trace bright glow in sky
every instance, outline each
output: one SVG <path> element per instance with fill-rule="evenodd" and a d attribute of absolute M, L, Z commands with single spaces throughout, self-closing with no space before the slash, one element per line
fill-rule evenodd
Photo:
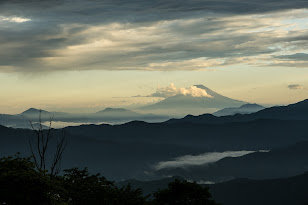
<path fill-rule="evenodd" d="M 18 17 L 6 17 L 0 16 L 0 22 L 3 21 L 5 21 L 17 23 L 21 23 L 29 21 L 30 21 L 32 20 L 28 18 Z"/>

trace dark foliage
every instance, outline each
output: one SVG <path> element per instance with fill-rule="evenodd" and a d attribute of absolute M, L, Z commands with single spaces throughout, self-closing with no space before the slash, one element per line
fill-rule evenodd
<path fill-rule="evenodd" d="M 116 187 L 113 182 L 109 181 L 104 177 L 99 174 L 90 174 L 86 168 L 81 170 L 77 168 L 75 168 L 64 170 L 65 174 L 57 177 L 38 170 L 31 158 L 23 158 L 18 155 L 17 156 L 0 158 L 0 204 L 15 205 L 23 204 L 24 205 L 32 204 L 49 205 L 53 204 L 58 205 L 78 205 L 89 204 L 94 205 L 99 204 L 122 205 L 141 205 L 146 204 L 146 198 L 142 196 L 142 191 L 139 189 L 133 190 L 130 185 L 128 185 L 121 188 Z"/>
<path fill-rule="evenodd" d="M 49 204 L 50 200 L 50 190 L 53 190 L 51 182 L 44 174 L 35 170 L 35 164 L 28 158 L 21 158 L 18 154 L 14 157 L 5 157 L 0 159 L 0 202 L 2 205 L 5 201 L 7 205 L 14 204 Z"/>
<path fill-rule="evenodd" d="M 217 205 L 214 200 L 211 199 L 211 195 L 209 192 L 207 187 L 203 187 L 194 182 L 193 183 L 185 181 L 181 181 L 177 179 L 173 182 L 169 183 L 169 184 L 167 189 L 160 190 L 155 193 L 154 194 L 154 204 L 161 205 Z"/>
<path fill-rule="evenodd" d="M 63 186 L 66 191 L 60 195 L 70 204 L 74 205 L 97 204 L 111 204 L 109 205 L 134 204 L 139 205 L 145 204 L 145 199 L 142 195 L 141 189 L 133 190 L 129 185 L 122 188 L 117 188 L 114 183 L 109 181 L 104 177 L 99 174 L 91 175 L 86 168 L 82 170 L 75 168 L 71 168 L 73 169 L 64 170 L 65 173 L 63 177 L 61 177 Z"/>
<path fill-rule="evenodd" d="M 30 204 L 51 205 L 83 205 L 87 204 L 96 205 L 106 204 L 111 205 L 135 205 L 158 204 L 167 204 L 171 205 L 176 204 L 188 204 L 217 205 L 212 199 L 207 189 L 195 183 L 177 180 L 169 184 L 169 189 L 161 190 L 154 194 L 154 201 L 145 200 L 148 198 L 143 196 L 141 189 L 134 189 L 129 185 L 118 188 L 115 184 L 99 174 L 90 174 L 87 169 L 81 169 L 75 168 L 64 170 L 64 175 L 56 177 L 36 169 L 35 164 L 31 158 L 23 158 L 19 156 L 0 158 L 0 204 L 15 205 L 26 205 Z"/>

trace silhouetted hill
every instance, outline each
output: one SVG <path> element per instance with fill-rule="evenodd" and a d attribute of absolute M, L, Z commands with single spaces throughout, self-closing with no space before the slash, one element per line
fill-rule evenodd
<path fill-rule="evenodd" d="M 306 133 L 308 121 L 300 121 L 262 120 L 254 120 L 256 121 L 230 123 L 213 125 L 207 124 L 195 124 L 187 123 L 179 124 L 157 123 L 148 123 L 135 121 L 121 125 L 87 125 L 76 127 L 69 127 L 64 129 L 69 133 L 102 141 L 109 141 L 119 143 L 126 145 L 125 149 L 116 151 L 111 144 L 107 150 L 113 149 L 114 151 L 110 152 L 107 156 L 113 156 L 113 154 L 120 157 L 121 152 L 128 162 L 139 159 L 139 165 L 143 167 L 142 172 L 148 167 L 153 166 L 160 161 L 164 161 L 189 154 L 194 155 L 215 151 L 222 152 L 228 150 L 271 150 L 278 147 L 287 146 L 295 143 L 299 141 L 308 140 L 308 137 Z M 110 157 L 110 160 L 119 158 Z M 104 171 L 111 170 L 111 167 Z"/>
<path fill-rule="evenodd" d="M 303 174 L 286 178 L 278 178 L 266 180 L 254 180 L 241 178 L 221 183 L 210 185 L 201 185 L 203 186 L 207 186 L 215 201 L 225 205 L 277 205 L 275 204 L 284 205 L 304 205 L 308 204 L 308 172 Z M 165 178 L 160 180 L 148 181 L 129 180 L 117 183 L 117 186 L 123 186 L 129 184 L 135 189 L 139 188 L 143 189 L 144 197 L 155 192 L 160 189 L 164 189 L 168 187 L 168 184 L 176 179 L 184 179 L 180 177 L 173 177 L 169 178 Z"/>
<path fill-rule="evenodd" d="M 203 165 L 172 168 L 169 167 L 156 172 L 161 176 L 180 176 L 190 180 L 203 181 L 213 181 L 215 182 L 224 181 L 237 178 L 265 179 L 294 176 L 308 171 L 308 141 L 304 142 L 300 142 L 294 145 L 286 147 L 274 149 L 268 152 L 257 152 L 238 157 L 228 157 L 213 163 Z"/>
<path fill-rule="evenodd" d="M 190 124 L 145 123 L 145 122 L 136 121 L 120 125 L 85 125 L 74 127 L 68 127 L 63 129 L 68 136 L 68 146 L 64 156 L 63 168 L 78 166 L 82 167 L 86 166 L 97 172 L 103 171 L 103 175 L 114 180 L 118 180 L 141 176 L 144 177 L 144 171 L 146 171 L 161 161 L 167 161 L 180 156 L 189 155 L 196 155 L 214 151 L 221 152 L 228 150 L 266 150 L 293 144 L 299 141 L 308 140 L 308 137 L 306 133 L 308 121 L 255 120 L 257 121 L 221 124 L 216 125 Z M 35 133 L 30 130 L 5 128 L 0 131 L 0 146 L 1 154 L 12 155 L 18 152 L 29 153 L 28 140 Z M 53 135 L 62 134 L 62 128 Z"/>
<path fill-rule="evenodd" d="M 133 142 L 144 141 L 154 143 L 165 143 L 201 146 L 205 151 L 224 150 L 240 150 L 247 149 L 251 150 L 270 149 L 274 147 L 287 145 L 290 143 L 304 140 L 308 138 L 306 134 L 306 127 L 308 121 L 292 121 L 270 120 L 261 120 L 231 123 L 211 125 L 185 123 L 179 124 L 157 123 L 150 123 L 135 121 L 121 125 L 107 126 L 108 125 L 91 126 L 83 125 L 85 126 L 70 127 L 64 129 L 73 134 L 87 136 L 102 139 L 107 138 L 115 140 L 119 139 Z"/>
<path fill-rule="evenodd" d="M 176 179 L 183 180 L 185 179 L 183 178 L 175 176 L 174 176 L 172 177 L 166 178 L 158 180 L 148 181 L 141 181 L 133 179 L 131 179 L 116 183 L 116 186 L 121 187 L 125 186 L 129 184 L 131 185 L 133 189 L 137 189 L 141 188 L 143 192 L 143 195 L 146 196 L 153 194 L 153 192 L 157 191 L 158 190 L 167 188 L 168 184 L 171 182 L 175 181 Z"/>
<path fill-rule="evenodd" d="M 29 153 L 28 147 L 28 143 L 29 137 L 33 135 L 33 131 L 32 130 L 24 129 L 16 129 L 10 128 L 0 125 L 0 157 L 17 154 L 15 153 L 19 152 L 24 153 Z"/>
<path fill-rule="evenodd" d="M 308 118 L 308 99 L 307 99 L 300 102 L 293 104 L 292 104 L 285 106 L 277 106 L 269 108 L 267 108 L 256 113 L 255 113 L 248 115 L 253 117 L 256 118 L 280 119 L 287 120 L 307 120 Z"/>
<path fill-rule="evenodd" d="M 0 114 L 0 125 L 2 125 L 12 127 L 16 127 L 20 125 L 21 126 L 25 125 L 29 125 L 29 120 L 23 116 L 16 115 Z"/>
<path fill-rule="evenodd" d="M 210 185 L 210 191 L 212 195 L 214 200 L 225 205 L 268 205 L 278 204 L 281 205 L 304 205 L 308 204 L 308 171 L 304 174 L 293 177 L 265 180 L 260 180 L 238 179 L 226 182 L 213 185 Z"/>
<path fill-rule="evenodd" d="M 188 155 L 197 155 L 209 152 L 240 151 L 243 150 L 253 151 L 260 150 L 272 150 L 276 148 L 290 145 L 300 141 L 308 141 L 307 128 L 308 120 L 291 120 L 261 119 L 233 122 L 223 122 L 215 123 L 215 119 L 223 119 L 229 117 L 216 117 L 212 115 L 203 115 L 211 120 L 207 119 L 203 122 L 199 117 L 192 117 L 196 122 L 178 120 L 176 123 L 165 122 L 163 123 L 148 123 L 140 121 L 134 121 L 120 125 L 86 125 L 73 127 L 69 127 L 55 131 L 61 134 L 64 129 L 68 136 L 68 144 L 67 151 L 64 158 L 64 167 L 84 166 L 91 167 L 95 171 L 103 171 L 104 175 L 111 179 L 118 180 L 141 176 L 144 177 L 144 171 L 151 170 L 150 168 L 162 161 L 168 161 L 181 156 Z M 0 131 L 0 147 L 1 153 L 14 154 L 19 151 L 23 152 L 28 149 L 28 144 L 29 136 L 34 134 L 32 130 L 14 129 L 7 129 Z M 300 170 L 300 166 L 294 166 L 294 170 L 281 166 L 284 172 L 279 172 L 283 176 L 287 176 Z M 232 172 L 231 177 L 235 177 L 245 174 L 252 177 L 254 172 L 238 172 L 234 171 L 230 168 Z M 295 111 L 304 111 L 300 103 L 290 106 L 301 107 Z M 229 169 L 227 165 L 221 165 L 223 170 Z M 243 164 L 249 164 L 249 160 L 243 160 Z M 271 176 L 263 174 L 260 171 L 260 176 Z M 285 107 L 281 107 L 283 116 Z M 247 116 L 245 115 L 236 115 L 232 118 L 239 116 Z M 279 167 L 280 160 L 277 160 Z M 295 164 L 298 161 L 293 160 Z M 231 176 L 226 174 L 227 178 Z M 249 166 L 246 171 L 250 169 Z"/>
<path fill-rule="evenodd" d="M 213 108 L 223 108 L 228 107 L 239 106 L 245 104 L 245 102 L 237 100 L 232 99 L 221 95 L 202 85 L 194 85 L 198 88 L 205 90 L 208 94 L 212 96 L 213 97 L 194 97 L 190 95 L 184 95 L 180 94 L 173 96 L 167 98 L 155 104 L 142 107 L 142 109 L 152 110 L 163 109 L 170 109 L 191 108 L 195 108 L 193 109 L 200 108 L 204 109 Z"/>
<path fill-rule="evenodd" d="M 213 125 L 207 124 L 197 124 L 185 123 L 179 124 L 157 123 L 148 123 L 137 121 L 135 121 L 121 125 L 117 125 L 111 126 L 107 125 L 91 126 L 83 125 L 85 126 L 70 127 L 64 129 L 73 134 L 87 136 L 102 139 L 125 140 L 132 142 L 141 142 L 180 144 L 189 146 L 202 147 L 205 152 L 207 151 L 242 150 L 244 149 L 249 150 L 272 149 L 274 147 L 283 146 L 287 145 L 308 139 L 308 135 L 306 133 L 306 128 L 308 121 L 298 121 L 264 120 L 259 120 L 244 122 L 229 123 Z"/>
<path fill-rule="evenodd" d="M 246 104 L 239 107 L 225 108 L 214 113 L 212 114 L 215 116 L 224 116 L 238 114 L 248 114 L 260 111 L 261 110 L 265 109 L 266 108 L 262 106 L 257 104 Z"/>
<path fill-rule="evenodd" d="M 259 119 L 268 119 L 291 120 L 308 120 L 308 99 L 303 101 L 293 104 L 286 106 L 278 106 L 264 109 L 255 113 L 247 114 L 237 114 L 229 116 L 225 116 L 217 117 L 213 115 L 209 114 L 205 114 L 196 116 L 189 115 L 181 119 L 172 119 L 166 122 L 171 124 L 176 123 L 185 123 L 208 124 L 220 124 L 234 122 L 245 122 L 254 120 Z"/>

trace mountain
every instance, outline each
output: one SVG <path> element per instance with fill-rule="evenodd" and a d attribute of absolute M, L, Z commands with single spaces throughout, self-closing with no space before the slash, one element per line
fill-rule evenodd
<path fill-rule="evenodd" d="M 221 95 L 206 87 L 202 85 L 193 85 L 198 88 L 205 90 L 208 95 L 213 96 L 211 97 L 194 97 L 191 95 L 186 95 L 180 94 L 173 96 L 167 98 L 155 104 L 150 105 L 142 107 L 141 109 L 151 110 L 164 109 L 186 109 L 190 108 L 197 109 L 195 108 L 203 109 L 216 108 L 214 109 L 229 107 L 241 106 L 241 105 L 245 104 L 245 102 L 237 100 L 232 99 Z"/>
<path fill-rule="evenodd" d="M 284 178 L 279 178 L 264 180 L 254 180 L 241 178 L 221 183 L 210 185 L 201 185 L 205 187 L 209 187 L 209 191 L 215 201 L 224 205 L 272 205 L 276 204 L 283 205 L 308 205 L 308 196 L 307 192 L 308 188 L 308 172 L 300 175 Z M 176 179 L 183 180 L 181 177 L 172 177 L 159 180 L 145 181 L 129 180 L 117 183 L 116 185 L 120 187 L 130 184 L 135 189 L 141 188 L 145 197 L 152 194 L 160 189 L 164 189 L 168 187 L 168 184 Z"/>
<path fill-rule="evenodd" d="M 122 108 L 107 108 L 103 110 L 96 113 L 124 113 L 129 112 L 136 113 L 129 110 Z"/>
<path fill-rule="evenodd" d="M 277 106 L 263 109 L 255 113 L 247 114 L 237 114 L 228 116 L 224 116 L 218 117 L 211 114 L 205 114 L 197 116 L 189 115 L 183 118 L 179 119 L 171 119 L 166 122 L 171 124 L 178 123 L 185 123 L 208 124 L 220 124 L 236 122 L 246 122 L 255 120 L 260 119 L 267 119 L 290 120 L 308 120 L 308 99 L 302 101 L 297 103 L 284 106 Z"/>
<path fill-rule="evenodd" d="M 167 117 L 169 116 L 161 115 L 155 115 L 150 113 L 144 114 L 139 113 L 129 110 L 122 108 L 107 108 L 103 110 L 91 115 L 91 117 L 104 122 L 108 122 L 125 123 L 131 121 L 137 120 L 141 121 L 154 122 L 160 122 L 171 118 Z"/>
<path fill-rule="evenodd" d="M 133 189 L 142 189 L 143 195 L 146 196 L 153 194 L 153 192 L 158 191 L 158 190 L 167 188 L 168 184 L 176 180 L 184 180 L 184 178 L 183 178 L 175 176 L 171 177 L 157 180 L 149 181 L 143 181 L 132 179 L 127 180 L 115 183 L 117 184 L 115 185 L 121 188 L 129 184 L 131 185 Z"/>
<path fill-rule="evenodd" d="M 138 113 L 137 113 L 130 110 L 129 110 L 122 108 L 107 108 L 103 110 L 96 113 L 97 115 L 105 117 L 139 117 L 143 115 Z"/>
<path fill-rule="evenodd" d="M 144 174 L 145 171 L 150 171 L 153 166 L 162 161 L 169 161 L 181 156 L 190 155 L 199 155 L 208 152 L 220 152 L 236 150 L 271 150 L 275 148 L 289 145 L 301 141 L 308 140 L 307 131 L 307 125 L 308 121 L 300 121 L 262 120 L 263 119 L 249 122 L 239 122 L 213 125 L 203 124 L 191 124 L 187 123 L 181 124 L 155 123 L 149 123 L 136 121 L 120 125 L 85 125 L 66 128 L 52 131 L 54 136 L 61 136 L 63 132 L 67 134 L 67 147 L 63 159 L 63 168 L 80 167 L 89 167 L 90 172 L 100 172 L 109 179 L 118 181 L 119 180 L 131 178 L 145 179 Z M 35 134 L 32 130 L 4 128 L 0 130 L 0 144 L 1 156 L 13 155 L 17 152 L 21 152 L 28 156 L 32 154 L 29 151 L 28 139 Z M 147 175 L 148 179 L 153 179 L 151 175 Z"/>
<path fill-rule="evenodd" d="M 265 180 L 237 179 L 231 181 L 210 185 L 210 192 L 212 195 L 214 200 L 224 205 L 261 205 L 271 205 L 275 204 L 284 205 L 308 205 L 308 171 L 306 173 L 292 177 L 286 178 L 280 178 Z"/>
<path fill-rule="evenodd" d="M 289 146 L 278 148 L 274 148 L 273 150 L 266 152 L 264 151 L 251 153 L 240 157 L 226 157 L 216 162 L 200 165 L 181 167 L 167 167 L 156 172 L 161 176 L 179 176 L 190 180 L 201 181 L 208 181 L 217 182 L 229 180 L 237 178 L 262 179 L 268 179 L 282 177 L 288 177 L 304 173 L 304 172 L 308 171 L 308 141 L 303 141 Z"/>
<path fill-rule="evenodd" d="M 41 113 L 41 115 L 42 119 L 50 121 L 50 117 L 59 118 L 71 118 L 75 116 L 74 114 L 62 112 L 51 112 L 44 110 L 33 108 L 31 108 L 19 114 L 21 116 L 25 116 L 29 118 L 32 118 L 37 119 Z"/>
<path fill-rule="evenodd" d="M 29 120 L 23 116 L 16 115 L 0 114 L 0 125 L 2 125 L 10 127 L 17 127 L 21 126 L 22 127 L 28 125 L 29 125 Z"/>
<path fill-rule="evenodd" d="M 255 121 L 230 123 L 213 125 L 203 124 L 195 124 L 185 123 L 181 124 L 151 123 L 136 121 L 120 125 L 86 125 L 75 127 L 68 127 L 64 129 L 66 133 L 69 133 L 73 136 L 81 136 L 86 140 L 81 144 L 76 144 L 75 150 L 70 150 L 69 155 L 72 155 L 70 162 L 87 162 L 89 167 L 93 166 L 97 169 L 101 168 L 106 176 L 117 180 L 121 179 L 134 178 L 146 180 L 158 178 L 149 174 L 145 174 L 145 171 L 151 173 L 153 168 L 158 162 L 175 160 L 175 158 L 187 155 L 200 155 L 209 152 L 240 151 L 243 150 L 253 151 L 260 150 L 271 150 L 276 148 L 290 145 L 300 141 L 308 141 L 308 135 L 306 134 L 308 121 L 298 121 L 264 120 L 260 119 Z M 285 169 L 280 172 L 281 176 L 285 175 L 289 169 Z M 87 139 L 92 139 L 97 141 L 92 145 Z M 80 149 L 84 150 L 81 154 L 78 153 Z"/>
<path fill-rule="evenodd" d="M 103 110 L 96 113 L 90 113 L 76 114 L 61 112 L 51 112 L 34 108 L 31 108 L 21 113 L 16 115 L 12 115 L 0 114 L 0 124 L 5 126 L 17 128 L 31 128 L 29 120 L 34 123 L 39 123 L 39 115 L 41 118 L 41 122 L 49 122 L 52 117 L 53 122 L 57 121 L 57 125 L 61 127 L 61 121 L 64 126 L 68 126 L 67 123 L 77 123 L 78 125 L 84 123 L 84 124 L 91 123 L 124 123 L 135 120 L 140 120 L 150 122 L 161 122 L 170 119 L 170 117 L 165 115 L 156 115 L 148 113 L 147 114 L 143 114 L 122 108 L 107 108 Z"/>
<path fill-rule="evenodd" d="M 73 114 L 61 112 L 51 112 L 39 109 L 33 108 L 31 108 L 15 116 L 21 116 L 27 119 L 27 120 L 31 120 L 33 122 L 37 122 L 39 121 L 39 117 L 41 117 L 41 120 L 42 122 L 49 121 L 52 117 L 53 121 L 75 121 L 73 120 L 78 118 L 76 117 L 82 117 Z"/>
<path fill-rule="evenodd" d="M 64 155 L 63 162 L 63 168 L 78 167 L 88 167 L 94 172 L 101 172 L 105 176 L 113 180 L 119 180 L 131 178 L 145 179 L 145 171 L 149 171 L 160 162 L 173 160 L 186 155 L 199 155 L 210 152 L 271 150 L 277 153 L 277 148 L 286 147 L 301 141 L 308 141 L 307 129 L 308 119 L 303 121 L 307 104 L 302 102 L 292 105 L 279 107 L 276 115 L 284 119 L 264 119 L 264 114 L 258 119 L 259 114 L 239 115 L 220 117 L 208 115 L 211 119 L 204 119 L 197 117 L 190 117 L 196 121 L 184 121 L 180 120 L 173 123 L 169 121 L 161 123 L 150 123 L 139 121 L 133 121 L 128 123 L 117 125 L 102 124 L 98 125 L 85 125 L 53 130 L 54 136 L 58 134 L 67 133 L 67 150 Z M 24 129 L 14 129 L 2 127 L 0 131 L 0 145 L 1 155 L 14 155 L 17 151 L 30 155 L 28 144 L 29 138 L 35 132 Z M 288 172 L 297 174 L 301 167 L 296 165 L 296 157 L 302 161 L 302 157 L 290 154 L 290 156 L 297 156 L 292 159 L 287 159 L 284 167 L 276 157 L 274 162 L 263 157 L 261 161 L 268 162 L 269 166 L 275 166 L 275 160 L 282 171 L 277 171 L 281 177 L 290 176 Z M 243 164 L 239 165 L 237 161 L 232 161 L 233 165 L 244 168 L 242 173 L 230 168 L 231 175 L 213 175 L 220 172 L 215 171 L 212 176 L 217 178 L 222 176 L 227 178 L 239 176 L 251 176 L 258 171 L 258 167 L 250 170 L 249 160 L 243 160 Z M 259 111 L 273 113 L 272 108 L 276 113 L 277 108 L 275 107 Z M 226 172 L 229 167 L 224 163 L 219 166 Z M 292 111 L 292 119 L 288 119 L 290 112 L 284 113 L 286 109 Z M 152 175 L 146 175 L 147 179 L 152 179 Z M 253 115 L 247 119 L 241 117 Z M 265 176 L 264 172 L 260 172 L 260 176 Z M 304 151 L 301 156 L 307 156 Z M 244 170 L 245 164 L 249 165 Z M 298 148 L 292 150 L 302 150 Z M 261 152 L 258 156 L 263 156 Z"/>
<path fill-rule="evenodd" d="M 225 108 L 218 111 L 212 114 L 215 116 L 223 116 L 239 114 L 248 114 L 257 112 L 266 108 L 262 106 L 257 104 L 245 104 L 239 107 Z"/>
<path fill-rule="evenodd" d="M 22 115 L 26 116 L 30 115 L 34 115 L 38 116 L 41 112 L 42 115 L 51 115 L 53 114 L 47 111 L 34 108 L 29 108 L 29 109 L 19 114 Z"/>
<path fill-rule="evenodd" d="M 177 157 L 187 155 L 198 155 L 207 152 L 222 152 L 226 150 L 249 150 L 272 149 L 276 147 L 284 146 L 304 140 L 308 140 L 308 137 L 306 133 L 307 121 L 258 120 L 258 121 L 214 125 L 192 124 L 175 124 L 159 123 L 133 122 L 120 125 L 85 125 L 66 128 L 52 131 L 54 136 L 61 136 L 63 132 L 67 134 L 67 147 L 63 159 L 63 168 L 78 167 L 87 167 L 94 172 L 102 172 L 103 175 L 113 180 L 119 180 L 144 176 L 144 171 L 148 170 L 158 162 L 164 161 L 168 161 Z M 28 141 L 35 134 L 32 130 L 22 129 L 15 129 L 3 127 L 0 130 L 0 144 L 1 156 L 13 155 L 18 152 L 30 157 Z M 150 175 L 148 179 L 153 179 Z"/>

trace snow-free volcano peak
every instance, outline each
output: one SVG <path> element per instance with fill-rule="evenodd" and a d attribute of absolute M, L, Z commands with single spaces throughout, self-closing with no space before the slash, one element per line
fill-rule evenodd
<path fill-rule="evenodd" d="M 242 101 L 229 98 L 218 93 L 203 85 L 194 85 L 189 88 L 194 88 L 200 92 L 200 90 L 204 91 L 205 94 L 206 92 L 206 96 L 200 96 L 196 97 L 196 95 L 187 94 L 179 93 L 173 96 L 167 97 L 163 100 L 157 103 L 150 105 L 142 107 L 141 109 L 152 110 L 169 109 L 167 110 L 178 109 L 219 109 L 229 107 L 237 107 L 247 103 Z"/>

